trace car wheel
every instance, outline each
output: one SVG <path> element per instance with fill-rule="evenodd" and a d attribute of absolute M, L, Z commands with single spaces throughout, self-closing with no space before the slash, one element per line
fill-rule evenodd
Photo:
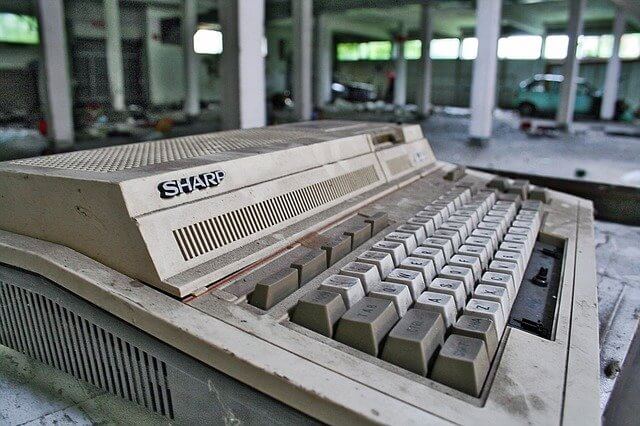
<path fill-rule="evenodd" d="M 535 115 L 536 110 L 535 106 L 531 103 L 527 102 L 524 102 L 518 106 L 518 110 L 520 115 L 523 116 L 531 116 Z"/>

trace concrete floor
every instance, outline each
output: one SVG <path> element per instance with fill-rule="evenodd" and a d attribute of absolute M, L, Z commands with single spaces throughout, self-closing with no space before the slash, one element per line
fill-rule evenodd
<path fill-rule="evenodd" d="M 496 123 L 494 140 L 478 147 L 467 143 L 467 117 L 438 113 L 421 124 L 439 159 L 470 165 L 563 177 L 574 177 L 575 169 L 580 167 L 586 171 L 585 179 L 640 186 L 640 178 L 633 178 L 634 173 L 640 173 L 640 139 L 608 136 L 598 130 L 580 134 L 537 137 L 529 137 L 519 131 L 517 118 L 508 113 L 499 113 Z M 136 406 L 83 383 L 14 351 L 0 346 L 0 424 L 117 423 L 158 424 L 162 419 Z M 601 354 L 603 367 L 613 360 L 622 361 L 621 357 L 638 320 L 637 306 L 640 299 L 640 227 L 632 227 L 596 221 L 596 257 L 598 277 L 601 346 L 609 349 Z M 86 142 L 81 145 L 86 148 L 129 142 L 111 138 L 100 143 Z M 614 381 L 604 377 L 601 384 L 604 402 Z M 178 127 L 174 132 L 187 135 L 189 128 Z M 211 131 L 205 122 L 198 127 Z"/>

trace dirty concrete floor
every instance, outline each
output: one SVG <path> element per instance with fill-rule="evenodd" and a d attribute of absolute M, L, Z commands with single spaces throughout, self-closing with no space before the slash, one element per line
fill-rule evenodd
<path fill-rule="evenodd" d="M 633 171 L 640 169 L 640 138 L 606 136 L 600 131 L 571 135 L 561 134 L 542 137 L 528 137 L 517 129 L 518 119 L 509 113 L 498 113 L 493 140 L 482 146 L 469 145 L 467 138 L 468 117 L 438 114 L 421 123 L 438 159 L 481 167 L 502 169 L 563 177 L 573 177 L 576 168 L 583 168 L 587 172 L 584 179 L 640 186 L 639 178 L 634 178 Z M 135 405 L 113 396 L 9 349 L 0 346 L 0 425 L 74 423 L 86 424 L 107 423 L 162 424 L 162 419 Z M 625 342 L 630 340 L 631 326 L 623 327 L 618 325 L 637 323 L 637 308 L 640 304 L 640 227 L 632 227 L 604 222 L 596 222 L 596 252 L 598 277 L 600 329 L 602 367 L 623 355 Z M 605 402 L 613 381 L 603 376 L 601 384 Z M 101 146 L 124 142 L 106 140 Z M 96 147 L 97 143 L 86 143 L 85 148 Z"/>
<path fill-rule="evenodd" d="M 553 131 L 541 136 L 530 136 L 518 129 L 521 121 L 515 113 L 508 111 L 497 111 L 494 122 L 493 139 L 480 145 L 468 142 L 468 117 L 464 115 L 436 114 L 421 123 L 423 130 L 429 141 L 437 158 L 441 160 L 478 167 L 557 177 L 574 179 L 576 170 L 581 169 L 585 171 L 583 180 L 640 187 L 640 137 L 615 136 L 604 133 L 602 125 L 571 134 Z"/>

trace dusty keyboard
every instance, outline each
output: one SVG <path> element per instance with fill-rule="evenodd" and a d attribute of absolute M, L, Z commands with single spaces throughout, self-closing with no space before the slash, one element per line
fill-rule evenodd
<path fill-rule="evenodd" d="M 307 292 L 298 302 L 292 314 L 292 321 L 313 331 L 417 374 L 427 377 L 473 396 L 479 395 L 506 326 L 513 303 L 516 297 L 540 227 L 542 201 L 521 199 L 519 195 L 507 194 L 507 200 L 497 198 L 497 190 L 485 189 L 473 194 L 469 187 L 455 187 L 429 204 L 379 241 L 373 243 L 353 261 L 341 267 L 339 271 L 325 279 L 317 289 Z M 274 275 L 268 284 L 282 287 L 281 299 L 297 288 L 297 276 L 290 271 Z M 254 297 L 255 305 L 260 306 L 259 297 Z"/>

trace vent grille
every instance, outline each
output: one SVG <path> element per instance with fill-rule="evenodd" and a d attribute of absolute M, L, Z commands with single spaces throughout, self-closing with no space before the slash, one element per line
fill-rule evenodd
<path fill-rule="evenodd" d="M 412 166 L 409 157 L 405 154 L 387 161 L 386 163 L 391 175 L 396 175 L 405 171 L 409 170 Z"/>
<path fill-rule="evenodd" d="M 312 142 L 322 140 L 317 137 L 311 137 L 308 131 L 265 129 L 247 129 L 197 135 L 140 143 L 38 157 L 13 161 L 13 163 L 30 166 L 70 170 L 78 170 L 108 173 L 152 165 L 199 157 L 212 154 L 295 142 Z"/>
<path fill-rule="evenodd" d="M 379 178 L 373 165 L 364 168 L 313 184 L 252 205 L 247 206 L 185 227 L 173 230 L 173 234 L 185 261 L 189 260 L 244 238 L 281 223 L 376 182 Z"/>
<path fill-rule="evenodd" d="M 174 418 L 173 402 L 167 380 L 166 364 L 148 353 L 79 316 L 46 297 L 4 282 L 0 280 L 0 344 L 9 347 L 94 385 L 111 393 L 143 406 L 170 419 Z"/>

